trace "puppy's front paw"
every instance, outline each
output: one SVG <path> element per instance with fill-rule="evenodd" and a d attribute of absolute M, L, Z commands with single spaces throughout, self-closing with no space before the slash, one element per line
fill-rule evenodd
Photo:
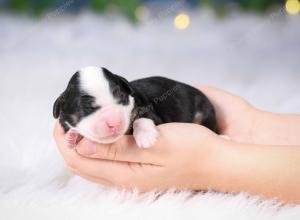
<path fill-rule="evenodd" d="M 154 123 L 151 119 L 143 118 L 142 118 L 135 120 L 133 123 L 133 135 L 138 146 L 138 147 L 143 148 L 148 148 L 152 146 L 155 142 L 158 137 L 158 132 Z"/>

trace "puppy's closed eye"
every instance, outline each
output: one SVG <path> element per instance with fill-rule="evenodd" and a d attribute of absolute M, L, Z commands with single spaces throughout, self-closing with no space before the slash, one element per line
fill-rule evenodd
<path fill-rule="evenodd" d="M 83 109 L 85 114 L 88 114 L 93 112 L 99 109 L 100 109 L 100 105 L 99 107 L 95 102 L 95 98 L 93 96 L 87 95 L 83 95 L 80 97 L 80 101 L 82 108 L 83 106 L 82 110 Z"/>
<path fill-rule="evenodd" d="M 93 97 L 89 95 L 84 95 L 80 96 L 81 100 L 86 101 L 93 101 L 94 97 Z"/>

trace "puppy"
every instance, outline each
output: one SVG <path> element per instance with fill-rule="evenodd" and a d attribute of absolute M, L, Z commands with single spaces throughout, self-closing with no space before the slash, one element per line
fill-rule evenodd
<path fill-rule="evenodd" d="M 112 143 L 116 141 L 125 134 L 133 134 L 137 145 L 142 148 L 147 148 L 154 144 L 159 134 L 155 126 L 163 123 L 176 122 L 197 123 L 217 132 L 216 118 L 213 106 L 202 92 L 188 85 L 169 79 L 162 77 L 150 77 L 129 82 L 121 76 L 114 74 L 105 68 L 91 67 L 87 67 L 80 70 L 73 75 L 66 89 L 57 99 L 54 104 L 53 111 L 54 118 L 58 118 L 61 124 L 67 133 L 66 138 L 70 148 L 74 147 L 79 139 L 83 136 L 93 141 L 100 143 Z"/>

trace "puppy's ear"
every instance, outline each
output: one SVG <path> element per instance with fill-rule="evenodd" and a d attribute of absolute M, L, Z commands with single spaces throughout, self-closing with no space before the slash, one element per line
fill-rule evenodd
<path fill-rule="evenodd" d="M 128 94 L 133 94 L 134 92 L 134 91 L 129 82 L 124 78 L 111 72 L 105 68 L 102 68 L 103 72 L 105 76 L 110 82 L 114 82 L 117 86 L 121 86 L 123 90 L 124 89 Z"/>
<path fill-rule="evenodd" d="M 122 84 L 123 88 L 127 91 L 127 93 L 131 95 L 132 93 L 133 95 L 134 91 L 129 82 L 124 78 L 120 76 L 116 75 L 119 79 Z"/>
<path fill-rule="evenodd" d="M 54 118 L 58 118 L 59 116 L 62 103 L 63 98 L 63 94 L 61 94 L 56 100 L 53 107 L 53 114 Z"/>

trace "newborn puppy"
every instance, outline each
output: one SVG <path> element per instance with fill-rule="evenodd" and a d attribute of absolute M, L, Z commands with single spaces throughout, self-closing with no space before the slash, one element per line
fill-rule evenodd
<path fill-rule="evenodd" d="M 60 122 L 67 134 L 66 136 L 69 147 L 74 147 L 79 139 L 83 136 L 93 141 L 100 143 L 111 143 L 117 141 L 123 134 L 133 134 L 137 144 L 139 147 L 146 148 L 152 146 L 159 135 L 155 126 L 161 124 L 171 122 L 182 122 L 200 124 L 217 133 L 215 113 L 213 107 L 205 95 L 198 90 L 188 85 L 169 79 L 161 77 L 150 77 L 129 82 L 122 77 L 112 73 L 108 70 L 104 68 L 92 67 L 87 67 L 80 70 L 73 75 L 66 89 L 58 98 L 54 103 L 53 112 L 54 117 L 59 119 Z"/>

